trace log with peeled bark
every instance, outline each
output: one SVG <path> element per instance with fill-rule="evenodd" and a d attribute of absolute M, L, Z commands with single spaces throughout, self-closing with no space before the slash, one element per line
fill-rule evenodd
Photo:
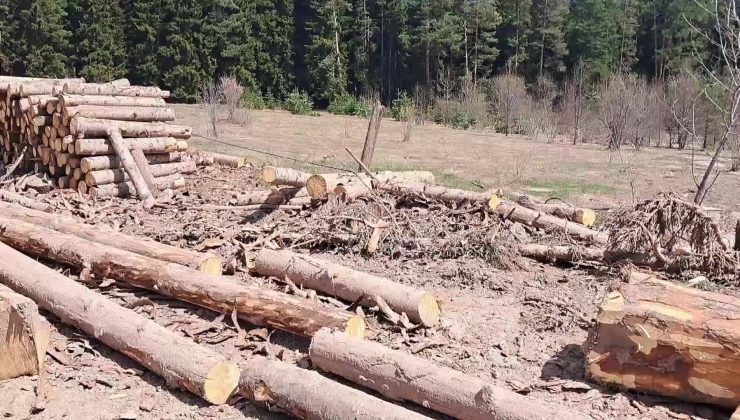
<path fill-rule="evenodd" d="M 433 185 L 427 185 L 411 183 L 391 182 L 376 182 L 375 187 L 379 189 L 391 192 L 398 195 L 413 193 L 422 194 L 428 197 L 440 200 L 448 204 L 460 205 L 466 203 L 481 203 L 486 205 L 492 210 L 498 207 L 500 200 L 498 196 L 494 193 L 476 192 Z"/>
<path fill-rule="evenodd" d="M 593 230 L 579 223 L 572 222 L 568 220 L 534 210 L 518 205 L 506 202 L 500 202 L 493 211 L 504 219 L 509 219 L 515 222 L 547 231 L 563 232 L 574 238 L 585 241 L 601 245 L 605 245 L 608 241 L 608 236 L 606 233 Z"/>
<path fill-rule="evenodd" d="M 53 210 L 53 206 L 38 201 L 24 196 L 17 193 L 1 189 L 0 190 L 0 200 L 10 203 L 16 203 L 20 205 L 28 208 L 46 212 L 49 212 Z"/>
<path fill-rule="evenodd" d="M 123 142 L 129 149 L 136 147 L 140 148 L 144 153 L 168 153 L 178 151 L 178 139 L 171 137 L 151 137 L 149 138 L 124 138 Z M 75 140 L 74 150 L 75 154 L 82 156 L 115 155 L 115 151 L 108 138 L 80 138 Z"/>
<path fill-rule="evenodd" d="M 257 355 L 245 364 L 239 392 L 249 399 L 269 408 L 278 407 L 281 411 L 286 412 L 298 418 L 310 420 L 341 419 L 366 420 L 385 420 L 428 419 L 428 417 L 341 384 L 323 376 L 316 372 L 278 361 L 274 361 Z"/>
<path fill-rule="evenodd" d="M 300 171 L 290 168 L 267 166 L 262 167 L 262 179 L 265 183 L 277 185 L 281 185 L 297 187 L 303 187 L 311 176 L 311 174 Z"/>
<path fill-rule="evenodd" d="M 131 153 L 127 145 L 123 141 L 120 131 L 111 127 L 107 132 L 107 136 L 117 155 L 125 172 L 128 176 L 135 189 L 138 199 L 148 205 L 153 204 L 154 199 L 152 193 L 149 188 L 137 166 Z"/>
<path fill-rule="evenodd" d="M 280 292 L 243 284 L 230 278 L 203 273 L 181 265 L 155 259 L 130 252 L 114 247 L 90 241 L 15 219 L 0 216 L 0 241 L 26 253 L 75 267 L 88 264 L 92 274 L 117 280 L 148 290 L 219 312 L 230 313 L 234 311 L 242 318 L 255 325 L 269 327 L 308 337 L 323 327 L 344 331 L 351 335 L 364 337 L 364 320 L 360 317 L 344 311 L 328 308 L 297 297 Z"/>
<path fill-rule="evenodd" d="M 121 169 L 120 160 L 116 155 L 102 155 L 100 156 L 92 156 L 79 159 L 79 166 L 84 174 L 93 171 L 111 169 Z M 169 152 L 165 153 L 152 153 L 146 154 L 146 159 L 149 164 L 160 164 L 177 162 L 181 160 L 181 154 L 178 152 Z M 125 141 L 131 139 L 123 139 Z"/>
<path fill-rule="evenodd" d="M 156 121 L 173 121 L 175 118 L 175 113 L 172 108 L 162 107 L 117 106 L 116 106 L 81 105 L 67 107 L 64 112 L 64 117 L 68 119 L 77 116 L 89 118 L 108 119 L 112 120 L 149 122 Z"/>
<path fill-rule="evenodd" d="M 164 261 L 172 262 L 210 274 L 220 275 L 222 271 L 222 261 L 214 255 L 176 247 L 151 240 L 123 234 L 105 226 L 83 224 L 74 218 L 47 211 L 40 211 L 26 208 L 12 204 L 0 203 L 0 213 L 8 217 L 21 221 L 79 237 L 85 240 L 115 247 L 124 250 Z"/>
<path fill-rule="evenodd" d="M 50 337 L 48 325 L 38 312 L 38 307 L 32 300 L 17 293 L 0 283 L 0 381 L 26 375 L 35 375 L 41 372 Z M 9 262 L 3 261 L 3 265 Z"/>
<path fill-rule="evenodd" d="M 108 106 L 146 107 L 162 107 L 166 106 L 166 102 L 161 98 L 136 97 L 116 96 L 82 95 L 65 94 L 59 96 L 59 102 L 63 111 L 69 107 L 73 107 L 83 105 Z"/>
<path fill-rule="evenodd" d="M 367 306 L 377 306 L 376 296 L 381 298 L 395 311 L 405 313 L 412 322 L 419 323 L 427 327 L 433 327 L 439 322 L 440 308 L 437 299 L 430 293 L 380 277 L 286 250 L 277 251 L 263 248 L 255 259 L 254 270 L 263 276 L 272 276 L 284 281 L 286 277 L 297 285 L 332 295 L 350 302 L 360 299 L 360 304 Z"/>
<path fill-rule="evenodd" d="M 650 275 L 633 271 L 630 275 L 629 282 L 608 294 L 600 308 L 595 327 L 591 331 L 584 347 L 587 360 L 587 372 L 592 379 L 602 383 L 619 386 L 631 390 L 674 397 L 694 402 L 714 404 L 730 408 L 740 406 L 740 304 L 740 299 L 729 295 L 690 288 L 654 278 Z"/>
<path fill-rule="evenodd" d="M 130 178 L 124 169 L 107 169 L 87 172 L 85 176 L 85 180 L 88 186 L 97 186 L 114 183 L 128 182 Z M 149 165 L 149 170 L 153 177 L 157 178 L 169 175 L 178 174 L 187 174 L 196 172 L 197 168 L 195 162 L 191 161 L 167 163 L 153 165 Z"/>
<path fill-rule="evenodd" d="M 180 139 L 186 139 L 191 136 L 192 130 L 190 126 L 177 125 L 160 122 L 150 122 L 122 121 L 99 119 L 80 117 L 73 117 L 70 122 L 69 126 L 71 134 L 76 137 L 85 137 L 92 138 L 98 136 L 107 136 L 107 131 L 111 128 L 121 131 L 123 137 L 174 137 Z"/>
<path fill-rule="evenodd" d="M 159 89 L 158 87 L 148 86 L 123 86 L 110 83 L 105 84 L 89 83 L 72 83 L 64 83 L 62 93 L 65 94 L 90 95 L 121 96 L 130 97 L 169 98 L 169 91 Z"/>
<path fill-rule="evenodd" d="M 403 171 L 399 172 L 389 171 L 375 172 L 372 177 L 365 174 L 357 174 L 347 173 L 319 174 L 313 175 L 306 180 L 306 187 L 312 198 L 319 199 L 323 199 L 327 197 L 329 192 L 333 191 L 339 186 L 354 183 L 359 183 L 369 187 L 373 185 L 373 181 L 380 184 L 392 185 L 402 183 L 423 185 L 434 183 L 434 175 L 428 171 Z"/>
<path fill-rule="evenodd" d="M 165 328 L 129 309 L 121 307 L 100 294 L 39 263 L 4 244 L 0 244 L 0 282 L 35 301 L 40 307 L 49 311 L 58 317 L 65 323 L 73 326 L 94 337 L 110 347 L 121 352 L 165 379 L 168 385 L 187 390 L 214 404 L 224 404 L 235 391 L 239 383 L 240 372 L 236 364 L 226 360 L 215 352 L 197 344 Z"/>
<path fill-rule="evenodd" d="M 455 418 L 470 420 L 504 419 L 511 420 L 550 419 L 587 419 L 571 409 L 524 396 L 430 361 L 395 350 L 378 343 L 343 337 L 328 330 L 321 330 L 313 337 L 309 350 L 309 356 L 314 366 L 322 370 L 342 377 L 354 383 L 371 389 L 392 400 L 401 401 L 410 401 Z"/>
<path fill-rule="evenodd" d="M 510 192 L 506 195 L 517 204 L 538 211 L 549 214 L 591 227 L 595 223 L 596 217 L 595 212 L 589 208 L 574 207 L 562 204 L 543 203 L 526 194 L 515 192 Z"/>
<path fill-rule="evenodd" d="M 80 186 L 84 185 L 92 197 L 131 197 L 136 195 L 136 190 L 134 186 L 130 181 L 100 185 L 88 188 L 87 183 L 81 180 L 79 184 Z M 153 180 L 160 191 L 167 189 L 176 189 L 183 188 L 186 184 L 185 179 L 179 174 L 170 175 L 156 178 Z"/>

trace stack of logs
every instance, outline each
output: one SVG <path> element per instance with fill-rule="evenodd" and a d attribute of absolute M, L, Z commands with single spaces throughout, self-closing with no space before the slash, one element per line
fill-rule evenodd
<path fill-rule="evenodd" d="M 43 79 L 0 76 L 0 114 L 3 118 L 0 128 L 4 164 L 10 164 L 17 161 L 21 172 L 47 173 L 60 188 L 71 188 L 96 196 L 129 196 L 136 192 L 108 136 L 109 128 L 120 132 L 125 146 L 143 152 L 155 185 L 160 189 L 181 187 L 185 184 L 182 174 L 196 171 L 195 161 L 181 161 L 182 151 L 187 149 L 187 140 L 191 134 L 191 127 L 164 123 L 175 119 L 174 111 L 166 105 L 164 98 L 168 98 L 170 92 L 149 86 L 131 86 L 125 78 L 104 84 L 85 83 L 84 79 Z"/>

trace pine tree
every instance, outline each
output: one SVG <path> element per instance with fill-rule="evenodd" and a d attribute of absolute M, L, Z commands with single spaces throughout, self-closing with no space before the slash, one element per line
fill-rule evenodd
<path fill-rule="evenodd" d="M 255 22 L 258 18 L 254 0 L 216 0 L 209 19 L 211 23 L 207 29 L 212 35 L 214 43 L 214 54 L 218 61 L 217 76 L 226 75 L 236 77 L 241 84 L 251 89 L 257 89 L 256 71 L 257 67 L 256 60 L 258 39 L 254 32 Z"/>
<path fill-rule="evenodd" d="M 510 71 L 517 73 L 521 71 L 528 55 L 527 47 L 528 43 L 530 23 L 531 19 L 530 12 L 532 4 L 532 0 L 500 0 L 500 7 L 502 18 L 502 22 L 498 29 L 497 38 L 499 41 L 499 48 L 500 53 L 496 62 L 496 65 L 499 71 Z"/>
<path fill-rule="evenodd" d="M 529 32 L 529 40 L 528 60 L 529 74 L 531 78 L 549 76 L 560 78 L 565 74 L 566 69 L 564 60 L 568 52 L 565 37 L 565 24 L 568 13 L 568 6 L 565 0 L 533 0 L 531 12 L 531 28 Z"/>
<path fill-rule="evenodd" d="M 571 5 L 568 27 L 568 48 L 570 53 L 569 57 L 571 64 L 580 60 L 584 61 L 588 74 L 588 79 L 601 79 L 612 73 L 616 68 L 619 61 L 619 21 L 620 9 L 614 0 L 580 0 Z"/>
<path fill-rule="evenodd" d="M 497 10 L 496 4 L 494 0 L 466 1 L 465 13 L 469 35 L 467 44 L 471 63 L 471 67 L 472 81 L 476 84 L 478 79 L 484 79 L 490 77 L 493 73 L 495 61 L 499 53 L 497 46 L 498 41 L 496 37 L 496 32 L 498 27 L 501 23 L 501 17 Z"/>
<path fill-rule="evenodd" d="M 347 20 L 350 4 L 345 0 L 312 0 L 311 5 L 315 17 L 309 22 L 310 41 L 307 48 L 307 60 L 310 91 L 314 97 L 327 103 L 333 99 L 345 95 L 347 91 L 348 78 L 347 73 L 347 57 L 345 39 L 345 29 L 348 25 Z"/>
<path fill-rule="evenodd" d="M 159 46 L 164 44 L 164 33 L 162 29 L 164 16 L 163 11 L 164 0 L 127 0 L 123 3 L 126 17 L 126 45 L 129 52 L 128 69 L 129 78 L 133 84 L 164 86 L 162 80 L 162 73 L 158 61 L 158 54 Z"/>
<path fill-rule="evenodd" d="M 89 81 L 98 82 L 107 82 L 121 77 L 126 74 L 126 62 L 127 56 L 124 41 L 123 11 L 118 1 L 100 0 L 69 0 L 67 23 L 72 32 L 72 45 L 74 49 L 73 64 L 77 73 Z"/>
<path fill-rule="evenodd" d="M 295 31 L 295 25 L 293 15 L 293 0 L 258 0 L 256 8 L 256 18 L 253 28 L 253 37 L 257 37 L 257 52 L 255 58 L 255 79 L 260 90 L 280 98 L 287 96 L 292 89 L 294 81 L 291 72 L 294 54 L 293 47 L 293 39 Z"/>

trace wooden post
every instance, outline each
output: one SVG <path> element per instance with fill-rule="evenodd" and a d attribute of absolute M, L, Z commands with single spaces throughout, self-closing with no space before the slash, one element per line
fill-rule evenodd
<path fill-rule="evenodd" d="M 370 117 L 364 145 L 361 157 L 361 161 L 367 168 L 371 167 L 375 146 L 382 118 L 383 111 L 383 107 L 379 100 L 376 98 L 372 113 Z M 363 171 L 362 165 L 359 165 L 358 173 Z"/>
<path fill-rule="evenodd" d="M 124 143 L 120 131 L 112 128 L 107 131 L 110 142 L 119 158 L 121 163 L 135 188 L 139 199 L 146 204 L 152 204 L 153 199 L 152 195 L 137 166 L 131 153 Z"/>

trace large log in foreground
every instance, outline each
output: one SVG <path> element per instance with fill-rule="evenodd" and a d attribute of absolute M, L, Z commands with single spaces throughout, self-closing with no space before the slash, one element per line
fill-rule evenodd
<path fill-rule="evenodd" d="M 307 337 L 311 336 L 322 327 L 327 327 L 364 338 L 364 320 L 347 312 L 330 309 L 284 293 L 242 284 L 224 277 L 206 274 L 183 266 L 139 255 L 113 247 L 92 242 L 38 226 L 0 216 L 0 241 L 30 254 L 75 267 L 89 264 L 92 273 L 97 276 L 110 278 L 219 312 L 230 313 L 235 310 L 239 316 L 254 325 L 270 327 Z"/>
<path fill-rule="evenodd" d="M 79 222 L 73 218 L 57 214 L 29 209 L 15 205 L 0 203 L 0 213 L 7 217 L 67 234 L 74 235 L 85 240 L 111 246 L 124 250 L 164 261 L 172 262 L 210 274 L 220 275 L 222 271 L 222 261 L 213 255 L 176 247 L 151 240 L 127 235 L 99 226 L 87 225 Z"/>
<path fill-rule="evenodd" d="M 727 295 L 684 287 L 633 271 L 629 283 L 608 294 L 600 309 L 596 326 L 592 330 L 584 347 L 588 362 L 587 370 L 591 378 L 602 383 L 620 386 L 632 390 L 669 396 L 695 402 L 714 404 L 730 408 L 740 406 L 740 299 Z"/>
<path fill-rule="evenodd" d="M 214 352 L 174 333 L 129 309 L 121 307 L 97 293 L 5 245 L 0 243 L 0 282 L 18 292 L 34 300 L 37 304 L 60 318 L 64 323 L 74 326 L 91 335 L 110 347 L 123 353 L 165 379 L 170 386 L 185 389 L 214 404 L 224 404 L 238 386 L 240 373 L 237 365 L 224 359 Z"/>
<path fill-rule="evenodd" d="M 577 223 L 548 214 L 540 212 L 518 205 L 506 202 L 501 202 L 494 210 L 495 213 L 504 218 L 546 231 L 552 231 L 563 232 L 574 238 L 588 242 L 604 245 L 608 242 L 608 234 L 591 229 L 579 223 Z"/>
<path fill-rule="evenodd" d="M 0 283 L 0 381 L 26 375 L 38 375 L 43 367 L 43 362 L 49 342 L 49 333 L 48 324 L 39 315 L 37 305 L 30 299 L 17 293 Z"/>
<path fill-rule="evenodd" d="M 249 361 L 245 367 L 240 390 L 247 398 L 269 407 L 276 406 L 298 418 L 309 420 L 342 419 L 365 420 L 386 420 L 427 419 L 427 417 L 326 378 L 314 371 L 304 369 L 282 362 L 274 361 L 258 356 Z"/>
<path fill-rule="evenodd" d="M 498 387 L 458 371 L 438 365 L 430 361 L 391 349 L 381 344 L 344 337 L 327 330 L 321 330 L 313 338 L 308 352 L 313 364 L 320 369 L 332 373 L 375 391 L 392 400 L 413 402 L 459 419 L 482 420 L 498 419 L 515 420 L 546 419 L 581 419 L 585 417 L 564 407 L 559 407 L 526 397 L 509 390 Z"/>
<path fill-rule="evenodd" d="M 255 271 L 264 276 L 274 276 L 283 281 L 286 277 L 296 284 L 332 295 L 351 302 L 361 299 L 360 303 L 366 306 L 376 306 L 375 296 L 380 297 L 395 311 L 404 312 L 412 322 L 420 323 L 428 327 L 434 326 L 439 322 L 440 308 L 437 299 L 430 293 L 383 278 L 335 264 L 286 250 L 277 251 L 263 248 L 255 259 Z"/>

